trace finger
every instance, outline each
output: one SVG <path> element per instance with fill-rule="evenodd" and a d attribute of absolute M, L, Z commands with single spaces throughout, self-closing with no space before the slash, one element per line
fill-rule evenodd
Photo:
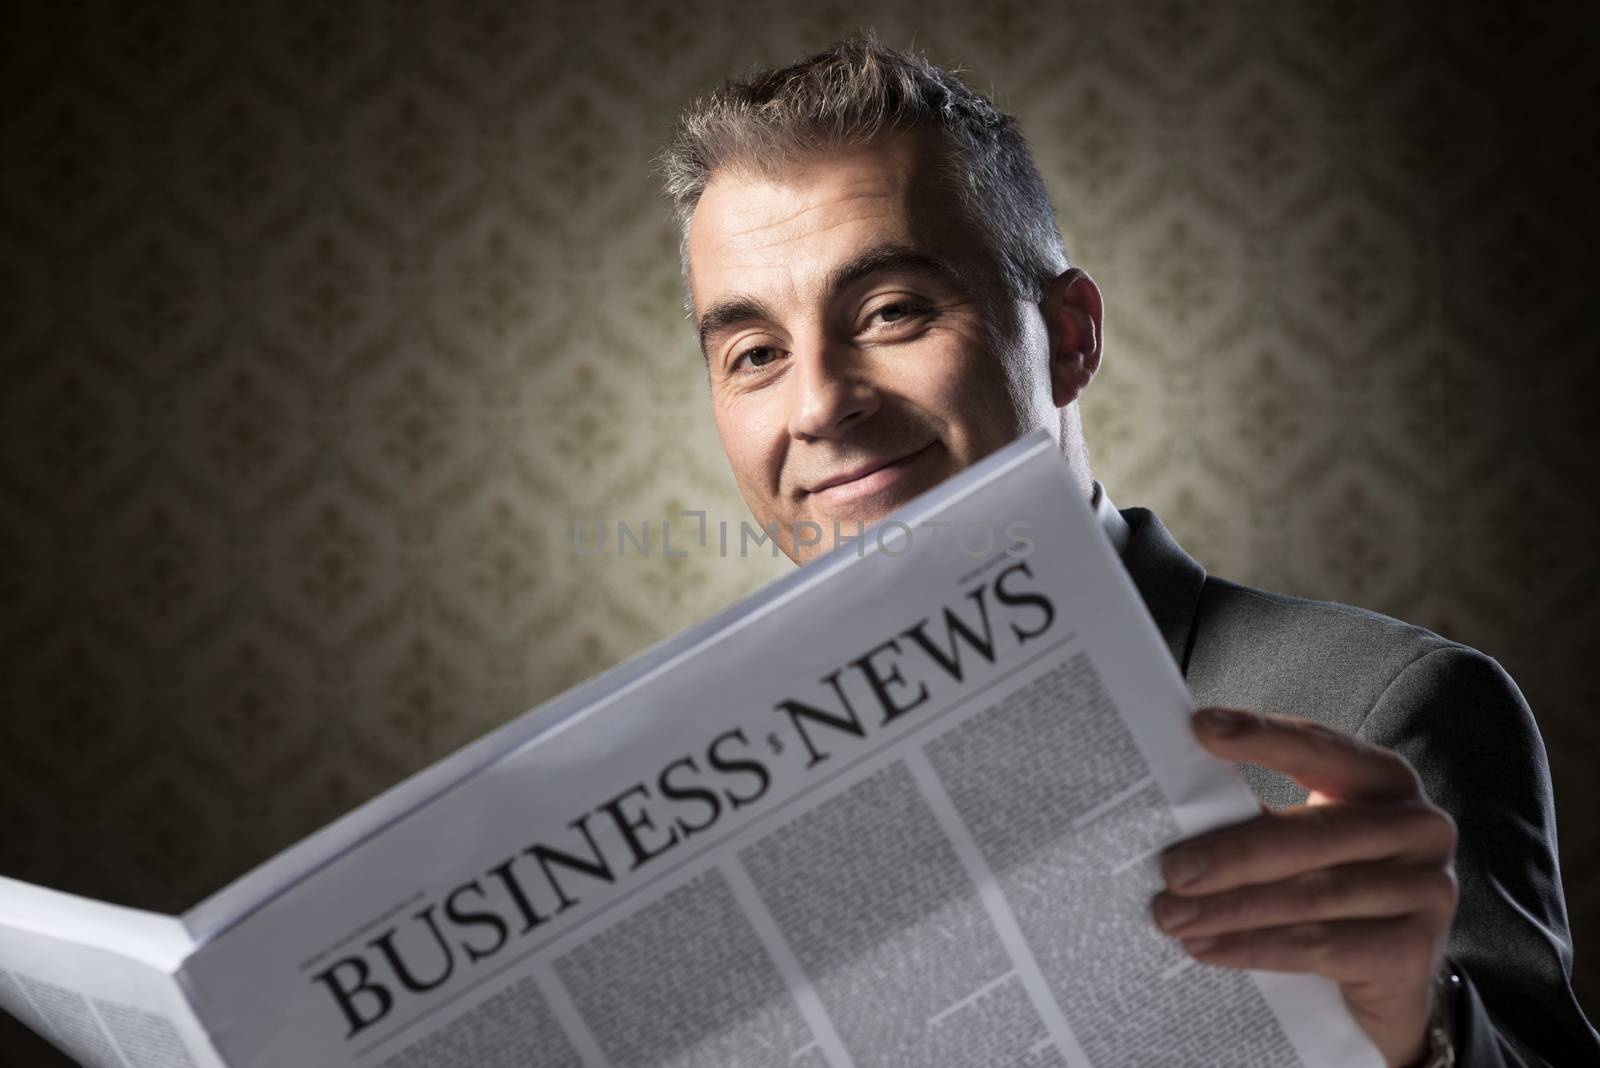
<path fill-rule="evenodd" d="M 1161 930 L 1185 940 L 1299 923 L 1418 916 L 1436 932 L 1448 930 L 1457 902 L 1456 880 L 1447 866 L 1399 865 L 1387 862 L 1340 866 L 1306 873 L 1283 880 L 1197 897 L 1161 893 L 1153 901 L 1153 913 Z"/>
<path fill-rule="evenodd" d="M 1373 801 L 1423 796 L 1419 777 L 1402 756 L 1348 734 L 1308 720 L 1284 716 L 1262 715 L 1242 710 L 1212 707 L 1199 709 L 1192 720 L 1197 738 L 1212 753 L 1227 760 L 1257 764 L 1284 773 L 1304 787 L 1341 799 Z"/>
<path fill-rule="evenodd" d="M 1427 983 L 1435 967 L 1439 935 L 1412 917 L 1369 920 L 1352 920 L 1291 925 L 1184 940 L 1185 948 L 1194 959 L 1205 964 L 1278 972 L 1317 973 L 1341 983 L 1380 983 L 1398 988 Z"/>
<path fill-rule="evenodd" d="M 1188 896 L 1211 894 L 1243 886 L 1270 883 L 1304 873 L 1342 865 L 1391 859 L 1417 863 L 1447 864 L 1453 856 L 1456 839 L 1455 824 L 1446 813 L 1422 800 L 1374 805 L 1344 804 L 1297 807 L 1265 815 L 1178 844 L 1164 854 L 1160 865 L 1169 890 Z"/>

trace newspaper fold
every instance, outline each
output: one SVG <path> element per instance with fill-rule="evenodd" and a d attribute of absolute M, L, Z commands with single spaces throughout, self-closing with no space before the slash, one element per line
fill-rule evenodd
<path fill-rule="evenodd" d="M 179 918 L 154 916 L 0 879 L 0 1004 L 83 1063 L 108 1068 L 435 1068 L 691 1066 L 875 1068 L 1208 1065 L 1374 1068 L 1383 1062 L 1326 980 L 1198 966 L 1148 918 L 1160 850 L 1177 839 L 1254 815 L 1259 808 L 1236 771 L 1200 750 L 1188 727 L 1189 695 L 1138 594 L 1047 435 L 1033 434 L 967 470 L 851 543 L 723 613 L 497 730 L 298 844 Z"/>

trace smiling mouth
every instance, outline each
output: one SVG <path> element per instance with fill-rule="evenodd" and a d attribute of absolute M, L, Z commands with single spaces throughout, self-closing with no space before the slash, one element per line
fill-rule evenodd
<path fill-rule="evenodd" d="M 808 490 L 810 494 L 826 501 L 837 503 L 870 496 L 890 490 L 907 477 L 907 469 L 935 446 L 935 441 L 897 459 L 870 462 L 820 483 Z"/>

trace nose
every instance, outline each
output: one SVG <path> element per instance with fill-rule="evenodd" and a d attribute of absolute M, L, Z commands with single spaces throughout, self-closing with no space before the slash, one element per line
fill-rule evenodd
<path fill-rule="evenodd" d="M 791 355 L 793 362 L 789 382 L 789 433 L 797 440 L 836 438 L 852 430 L 876 411 L 880 402 L 879 393 L 863 372 L 858 353 L 848 346 L 819 339 Z"/>

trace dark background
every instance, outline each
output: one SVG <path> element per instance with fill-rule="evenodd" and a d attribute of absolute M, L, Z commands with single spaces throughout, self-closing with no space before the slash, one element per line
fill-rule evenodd
<path fill-rule="evenodd" d="M 1551 753 L 1582 1000 L 1600 1008 L 1596 639 L 1600 634 L 1595 398 L 1600 389 L 1595 28 L 1582 5 L 1121 3 L 887 5 L 513 4 L 354 0 L 338 4 L 78 3 L 0 7 L 0 767 L 0 873 L 140 907 L 177 912 L 315 827 L 481 732 L 762 583 L 777 567 L 725 560 L 575 562 L 562 533 L 577 518 L 667 516 L 686 506 L 742 515 L 710 428 L 694 342 L 679 318 L 675 242 L 647 169 L 677 105 L 753 62 L 784 62 L 864 25 L 952 64 L 1022 120 L 1059 207 L 1068 248 L 1108 293 L 1108 365 L 1083 404 L 1095 469 L 1118 503 L 1153 505 L 1199 559 L 1230 579 L 1385 610 L 1486 650 L 1512 671 L 1532 703 Z M 0 1063 L 53 1064 L 42 1045 L 0 1020 Z"/>

